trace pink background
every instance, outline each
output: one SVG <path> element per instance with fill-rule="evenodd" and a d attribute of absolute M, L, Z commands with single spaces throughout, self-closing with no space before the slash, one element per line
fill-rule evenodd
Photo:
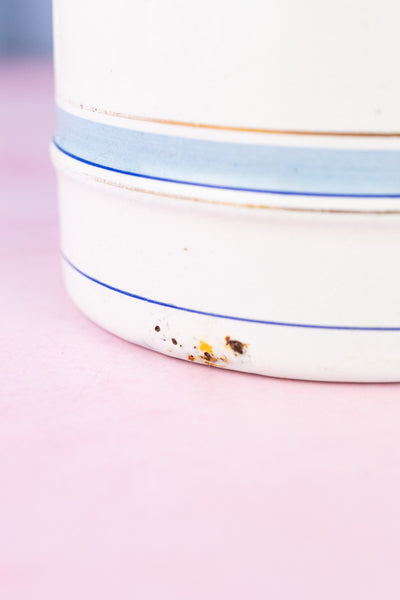
<path fill-rule="evenodd" d="M 61 281 L 57 225 L 55 176 L 48 157 L 48 142 L 54 126 L 51 66 L 47 63 L 14 63 L 0 65 L 0 178 L 0 262 L 1 266 L 0 393 L 0 598 L 5 599 L 76 600 L 85 599 L 192 600 L 263 600 L 398 599 L 400 595 L 400 387 L 396 385 L 350 385 L 297 382 L 258 377 L 189 364 L 139 348 L 110 335 L 83 317 L 68 300 Z"/>

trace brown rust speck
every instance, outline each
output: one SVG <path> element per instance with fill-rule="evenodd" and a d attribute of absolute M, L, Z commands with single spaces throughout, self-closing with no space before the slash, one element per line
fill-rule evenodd
<path fill-rule="evenodd" d="M 234 352 L 240 354 L 244 354 L 245 350 L 247 347 L 247 345 L 237 340 L 233 340 L 228 336 L 225 337 L 226 346 L 230 347 Z"/>
<path fill-rule="evenodd" d="M 157 324 L 154 329 L 155 329 L 156 332 L 160 332 L 160 328 Z"/>
<path fill-rule="evenodd" d="M 192 355 L 188 355 L 188 360 L 193 361 L 195 361 L 195 357 Z"/>
<path fill-rule="evenodd" d="M 175 338 L 171 338 L 172 343 L 175 345 L 179 344 L 178 343 L 176 339 Z"/>
<path fill-rule="evenodd" d="M 209 352 L 207 351 L 206 351 L 199 357 L 203 360 L 207 362 L 207 364 L 209 364 L 213 365 L 219 360 Z"/>

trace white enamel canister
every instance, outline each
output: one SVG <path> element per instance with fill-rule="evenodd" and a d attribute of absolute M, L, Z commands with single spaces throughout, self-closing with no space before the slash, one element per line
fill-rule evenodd
<path fill-rule="evenodd" d="M 225 0 L 134 0 L 54 0 L 54 35 L 58 124 L 51 153 L 59 176 L 61 243 L 65 281 L 72 299 L 92 320 L 123 338 L 168 355 L 205 365 L 283 377 L 338 381 L 400 381 L 400 293 L 398 260 L 400 248 L 400 70 L 399 3 L 395 0 L 248 0 L 244 3 Z"/>

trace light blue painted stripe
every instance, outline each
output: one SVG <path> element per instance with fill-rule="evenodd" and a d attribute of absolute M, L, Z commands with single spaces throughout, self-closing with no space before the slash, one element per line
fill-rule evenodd
<path fill-rule="evenodd" d="M 92 282 L 119 294 L 141 301 L 160 306 L 190 313 L 211 317 L 244 322 L 266 325 L 286 327 L 326 330 L 368 331 L 376 331 L 389 332 L 400 331 L 400 327 L 361 326 L 330 325 L 316 324 L 309 324 L 290 322 L 286 322 L 262 320 L 203 311 L 191 308 L 184 307 L 152 299 L 129 292 L 103 282 L 96 278 L 91 276 L 80 269 L 75 265 L 62 253 L 63 260 L 76 272 Z"/>
<path fill-rule="evenodd" d="M 372 150 L 336 149 L 240 144 L 187 138 L 129 130 L 88 120 L 58 109 L 58 123 L 54 143 L 64 153 L 87 164 L 121 173 L 170 182 L 217 188 L 257 192 L 297 195 L 400 198 L 400 150 Z"/>

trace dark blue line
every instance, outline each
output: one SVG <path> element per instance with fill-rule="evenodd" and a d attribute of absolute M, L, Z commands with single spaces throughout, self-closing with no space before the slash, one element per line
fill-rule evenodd
<path fill-rule="evenodd" d="M 201 183 L 183 180 L 178 180 L 153 176 L 138 173 L 119 169 L 107 166 L 94 162 L 88 160 L 78 156 L 64 149 L 53 139 L 53 143 L 57 149 L 66 155 L 87 165 L 99 168 L 116 173 L 133 176 L 145 179 L 192 186 L 226 190 L 259 193 L 275 194 L 289 196 L 326 197 L 361 198 L 400 198 L 400 194 L 374 194 L 364 193 L 360 194 L 350 193 L 303 192 L 263 189 L 226 186 L 214 184 Z"/>
<path fill-rule="evenodd" d="M 363 331 L 400 331 L 400 327 L 373 327 L 351 326 L 341 326 L 309 324 L 291 323 L 287 322 L 269 321 L 232 316 L 198 310 L 179 306 L 172 304 L 151 299 L 125 291 L 105 283 L 87 274 L 74 265 L 64 254 L 61 255 L 68 265 L 78 273 L 93 282 L 105 288 L 123 295 L 152 304 L 200 315 L 244 322 L 275 326 L 291 327 L 313 329 L 336 330 Z"/>

